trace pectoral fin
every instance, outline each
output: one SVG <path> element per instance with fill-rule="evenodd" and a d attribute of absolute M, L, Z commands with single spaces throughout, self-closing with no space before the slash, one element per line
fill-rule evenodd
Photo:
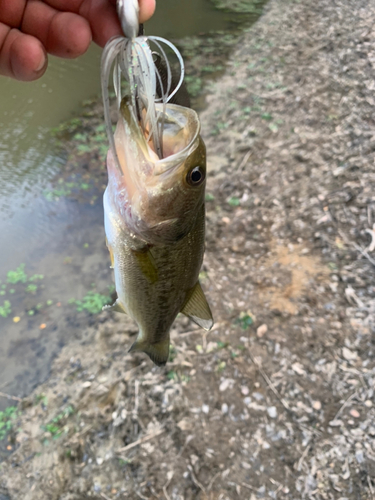
<path fill-rule="evenodd" d="M 145 277 L 151 284 L 155 283 L 158 279 L 158 273 L 156 265 L 153 257 L 150 250 L 142 251 L 136 251 L 134 250 L 132 251 L 136 258 L 138 264 L 142 272 Z"/>
<path fill-rule="evenodd" d="M 196 284 L 188 294 L 184 305 L 181 312 L 187 316 L 204 329 L 206 330 L 210 330 L 214 323 L 211 311 L 203 291 L 199 282 L 199 280 Z"/>
<path fill-rule="evenodd" d="M 169 354 L 169 350 L 170 340 L 168 334 L 166 338 L 158 342 L 152 344 L 146 340 L 136 340 L 134 344 L 130 347 L 129 352 L 133 352 L 138 351 L 145 352 L 150 358 L 157 366 L 164 366 L 168 360 Z"/>
<path fill-rule="evenodd" d="M 105 310 L 109 310 L 122 313 L 127 314 L 127 312 L 124 306 L 120 303 L 118 299 L 117 299 L 113 305 L 107 305 L 102 308 L 103 312 Z"/>

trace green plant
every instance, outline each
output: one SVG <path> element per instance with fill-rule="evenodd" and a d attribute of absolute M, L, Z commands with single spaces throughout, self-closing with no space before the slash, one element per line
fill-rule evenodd
<path fill-rule="evenodd" d="M 25 289 L 25 292 L 28 293 L 35 294 L 36 290 L 37 292 L 38 286 L 36 284 L 30 283 L 32 284 L 27 285 Z"/>
<path fill-rule="evenodd" d="M 236 323 L 239 324 L 242 329 L 245 330 L 250 326 L 252 325 L 254 321 L 253 318 L 250 314 L 246 313 L 241 313 L 239 317 L 238 319 L 237 317 Z"/>
<path fill-rule="evenodd" d="M 44 279 L 44 275 L 40 274 L 35 274 L 28 278 L 29 283 L 30 282 L 34 282 L 35 281 Z"/>
<path fill-rule="evenodd" d="M 107 295 L 100 294 L 93 291 L 89 291 L 83 298 L 82 300 L 78 300 L 72 299 L 68 302 L 75 303 L 77 312 L 86 311 L 91 314 L 98 314 L 102 309 L 105 305 L 109 305 L 112 301 L 111 297 Z"/>
<path fill-rule="evenodd" d="M 14 422 L 18 415 L 18 411 L 16 406 L 11 406 L 2 411 L 0 411 L 0 440 L 3 440 L 6 436 L 11 430 L 13 428 Z"/>
<path fill-rule="evenodd" d="M 52 435 L 53 439 L 57 439 L 62 435 L 63 431 L 63 420 L 67 419 L 70 416 L 74 413 L 74 408 L 70 405 L 69 405 L 61 412 L 48 423 L 41 428 L 46 432 L 48 432 Z"/>
<path fill-rule="evenodd" d="M 174 362 L 173 361 L 177 355 L 177 352 L 175 348 L 171 343 L 170 346 L 169 353 L 169 357 L 168 361 L 170 362 Z"/>
<path fill-rule="evenodd" d="M 228 204 L 231 206 L 236 207 L 240 205 L 240 199 L 237 197 L 232 197 L 228 199 Z"/>
<path fill-rule="evenodd" d="M 13 284 L 20 283 L 26 283 L 27 279 L 27 276 L 24 270 L 25 268 L 25 264 L 20 264 L 20 266 L 14 271 L 9 271 L 7 274 L 7 282 Z"/>
<path fill-rule="evenodd" d="M 5 318 L 10 314 L 12 310 L 11 309 L 11 305 L 10 301 L 6 300 L 5 300 L 2 307 L 1 305 L 0 308 L 0 316 L 4 317 Z"/>

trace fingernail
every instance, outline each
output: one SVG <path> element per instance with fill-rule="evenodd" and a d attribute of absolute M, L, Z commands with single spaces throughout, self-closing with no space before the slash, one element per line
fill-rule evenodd
<path fill-rule="evenodd" d="M 43 54 L 41 58 L 40 63 L 37 67 L 35 71 L 38 72 L 40 72 L 45 66 L 47 62 L 47 58 L 45 54 Z"/>

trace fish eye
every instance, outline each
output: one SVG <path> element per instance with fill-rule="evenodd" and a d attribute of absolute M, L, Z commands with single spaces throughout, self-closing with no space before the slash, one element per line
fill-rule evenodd
<path fill-rule="evenodd" d="M 189 185 L 193 186 L 197 186 L 201 184 L 204 180 L 205 179 L 205 175 L 204 171 L 200 166 L 196 166 L 188 172 L 187 177 L 186 179 Z"/>

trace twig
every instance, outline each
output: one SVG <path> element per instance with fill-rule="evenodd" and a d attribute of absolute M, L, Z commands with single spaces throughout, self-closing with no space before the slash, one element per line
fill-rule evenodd
<path fill-rule="evenodd" d="M 371 242 L 369 246 L 364 250 L 367 252 L 373 252 L 375 249 L 375 224 L 374 224 L 372 229 L 366 229 L 365 232 L 371 235 Z"/>
<path fill-rule="evenodd" d="M 135 401 L 133 413 L 133 418 L 136 419 L 137 419 L 138 415 L 139 399 L 139 382 L 136 378 L 135 383 Z"/>
<path fill-rule="evenodd" d="M 334 422 L 340 416 L 343 411 L 353 398 L 357 396 L 358 392 L 359 391 L 355 391 L 351 396 L 349 396 L 340 408 L 336 414 L 333 420 Z"/>
<path fill-rule="evenodd" d="M 369 475 L 368 474 L 367 479 L 368 483 L 372 499 L 373 500 L 374 500 L 374 490 L 372 486 L 371 480 Z"/>
<path fill-rule="evenodd" d="M 102 492 L 101 491 L 100 496 L 105 500 L 111 500 L 109 497 Z"/>
<path fill-rule="evenodd" d="M 252 491 L 256 491 L 256 489 L 250 485 L 246 483 L 242 482 L 244 483 L 241 483 L 241 485 L 248 489 Z"/>
<path fill-rule="evenodd" d="M 249 150 L 245 155 L 244 157 L 236 169 L 237 170 L 241 170 L 243 166 L 244 167 L 251 156 L 252 154 L 252 150 Z"/>
<path fill-rule="evenodd" d="M 204 494 L 207 498 L 207 494 L 205 489 L 201 483 L 200 483 L 195 475 L 192 465 L 188 465 L 187 467 L 190 472 L 192 479 L 194 483 Z"/>
<path fill-rule="evenodd" d="M 148 499 L 150 498 L 146 497 L 139 492 L 135 490 L 134 490 L 138 497 L 142 499 L 143 500 L 150 500 Z"/>
<path fill-rule="evenodd" d="M 131 449 L 152 439 L 161 434 L 166 430 L 164 429 L 160 429 L 156 431 L 137 440 L 122 448 L 118 449 L 116 453 L 122 453 Z"/>
<path fill-rule="evenodd" d="M 167 481 L 163 488 L 163 492 L 166 498 L 166 500 L 171 500 L 167 492 L 167 489 L 174 475 L 174 471 L 173 471 L 171 476 L 170 477 Z"/>
<path fill-rule="evenodd" d="M 355 243 L 354 242 L 354 247 L 366 258 L 368 259 L 371 264 L 375 266 L 375 260 L 370 257 L 369 254 L 358 245 Z"/>
<path fill-rule="evenodd" d="M 221 471 L 220 471 L 216 473 L 211 480 L 208 485 L 207 490 L 208 491 L 210 491 L 212 487 L 214 482 L 216 479 L 221 473 Z"/>
<path fill-rule="evenodd" d="M 303 462 L 307 455 L 310 449 L 310 444 L 308 444 L 305 448 L 305 449 L 302 454 L 298 462 L 297 469 L 297 471 L 301 471 L 302 466 Z"/>
<path fill-rule="evenodd" d="M 278 399 L 287 411 L 291 411 L 289 406 L 287 402 L 285 400 L 280 394 L 270 379 L 261 366 L 252 355 L 250 351 L 249 352 L 249 356 L 251 360 L 258 369 L 261 375 L 264 379 L 267 384 Z"/>
<path fill-rule="evenodd" d="M 22 402 L 22 398 L 20 398 L 13 396 L 10 395 L 2 392 L 0 392 L 0 397 L 4 397 L 18 402 Z"/>
<path fill-rule="evenodd" d="M 181 337 L 187 336 L 198 333 L 201 333 L 201 329 L 199 328 L 197 329 L 195 329 L 190 331 L 184 332 L 178 335 L 179 339 Z"/>

